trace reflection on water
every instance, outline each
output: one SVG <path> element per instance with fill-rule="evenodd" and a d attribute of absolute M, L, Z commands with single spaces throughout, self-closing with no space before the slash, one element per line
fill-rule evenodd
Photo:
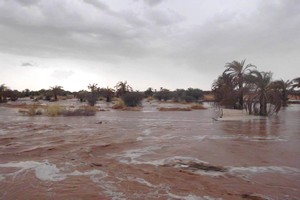
<path fill-rule="evenodd" d="M 278 114 L 268 118 L 242 121 L 215 121 L 211 119 L 215 112 L 211 109 L 198 111 L 184 112 L 160 112 L 156 110 L 157 105 L 145 105 L 144 112 L 111 111 L 105 112 L 98 112 L 96 116 L 90 117 L 31 117 L 21 116 L 16 109 L 0 108 L 0 199 L 16 199 L 22 195 L 24 188 L 28 191 L 23 198 L 32 199 L 34 194 L 38 195 L 39 199 L 70 199 L 79 198 L 104 199 L 240 199 L 243 194 L 258 194 L 265 197 L 284 199 L 299 199 L 300 177 L 300 125 L 300 105 L 292 105 L 282 111 Z M 30 181 L 34 187 L 27 184 Z M 55 185 L 48 183 L 55 181 Z"/>

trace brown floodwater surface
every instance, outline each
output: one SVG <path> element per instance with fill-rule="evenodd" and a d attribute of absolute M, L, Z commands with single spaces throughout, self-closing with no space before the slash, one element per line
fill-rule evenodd
<path fill-rule="evenodd" d="M 215 115 L 213 108 L 207 110 L 160 112 L 151 105 L 145 102 L 143 111 L 113 111 L 97 112 L 96 116 L 88 117 L 56 117 L 38 116 L 34 117 L 22 116 L 16 108 L 0 107 L 0 199 L 126 199 L 180 199 L 191 200 L 248 199 L 252 200 L 269 199 L 277 200 L 300 199 L 300 105 L 291 105 L 281 111 L 278 115 L 263 119 L 258 119 L 234 121 L 216 121 L 211 118 Z"/>

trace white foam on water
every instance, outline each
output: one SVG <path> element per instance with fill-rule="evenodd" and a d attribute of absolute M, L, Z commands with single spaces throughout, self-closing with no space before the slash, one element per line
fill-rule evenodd
<path fill-rule="evenodd" d="M 193 136 L 193 138 L 197 140 L 202 141 L 206 139 L 213 140 L 229 140 L 238 139 L 252 141 L 257 142 L 274 141 L 280 142 L 281 141 L 287 141 L 289 140 L 278 137 L 266 136 L 267 137 L 257 136 L 253 136 L 235 135 L 202 135 L 200 136 Z"/>
<path fill-rule="evenodd" d="M 256 167 L 258 166 L 253 166 L 249 167 L 228 167 L 228 169 L 229 173 L 233 174 L 237 173 L 241 174 L 258 173 L 273 173 L 294 174 L 300 174 L 300 170 L 296 168 L 288 167 L 271 166 L 267 166 L 261 167 L 263 166 Z"/>
<path fill-rule="evenodd" d="M 191 194 L 186 196 L 182 196 L 176 195 L 172 193 L 169 192 L 167 193 L 169 197 L 168 199 L 173 199 L 188 200 L 222 200 L 222 198 L 215 198 L 207 196 L 200 197 L 200 196 L 191 195 Z"/>
<path fill-rule="evenodd" d="M 12 162 L 8 163 L 0 164 L 0 168 L 20 168 L 18 171 L 11 173 L 3 175 L 4 174 L 0 174 L 0 177 L 12 176 L 15 177 L 19 174 L 26 170 L 34 170 L 37 178 L 43 181 L 61 181 L 65 179 L 69 176 L 87 176 L 98 175 L 105 176 L 105 172 L 98 170 L 94 170 L 83 172 L 76 171 L 69 173 L 62 173 L 59 168 L 57 168 L 55 164 L 52 164 L 47 161 L 42 162 L 30 161 L 22 161 L 24 162 L 20 162 L 14 163 Z M 1 182 L 1 177 L 0 180 Z"/>
<path fill-rule="evenodd" d="M 140 149 L 134 149 L 125 151 L 122 155 L 116 155 L 121 158 L 118 160 L 122 163 L 129 164 L 142 164 L 145 162 L 139 161 L 136 159 L 139 158 L 144 155 L 148 155 L 154 153 L 154 150 L 162 149 L 159 147 L 151 146 L 149 147 L 148 147 Z"/>
<path fill-rule="evenodd" d="M 136 178 L 128 177 L 128 180 L 131 181 L 137 182 L 143 185 L 145 185 L 151 188 L 155 188 L 159 186 L 154 185 L 142 178 Z"/>
<path fill-rule="evenodd" d="M 152 134 L 152 131 L 150 129 L 146 129 L 141 133 L 145 136 L 147 136 Z"/>
<path fill-rule="evenodd" d="M 243 136 L 242 139 L 253 141 L 257 142 L 272 141 L 287 141 L 289 140 L 278 137 L 267 136 L 267 137 L 256 136 L 252 137 L 248 136 Z"/>
<path fill-rule="evenodd" d="M 175 156 L 149 161 L 142 161 L 137 159 L 145 155 L 153 154 L 155 150 L 161 149 L 161 147 L 150 146 L 142 149 L 138 149 L 128 150 L 123 153 L 124 154 L 112 155 L 118 157 L 119 162 L 127 164 L 137 164 L 135 165 L 141 164 L 145 164 L 157 166 L 163 166 L 161 165 L 171 164 L 175 166 L 183 168 L 184 167 L 184 163 L 192 161 L 195 162 L 208 164 L 208 163 L 202 160 L 197 159 L 197 158 L 182 156 Z"/>
<path fill-rule="evenodd" d="M 96 184 L 97 182 L 102 189 L 103 189 L 103 193 L 108 196 L 111 197 L 112 200 L 126 200 L 126 196 L 123 192 L 119 192 L 117 188 L 116 187 L 117 183 L 115 182 L 103 180 L 96 180 Z M 92 180 L 94 180 L 93 178 Z"/>
<path fill-rule="evenodd" d="M 142 135 L 138 137 L 137 137 L 136 141 L 142 141 L 146 139 L 147 140 L 161 141 L 173 139 L 178 137 L 180 137 L 175 135 L 169 134 L 158 136 L 153 136 L 149 134 L 145 135 Z"/>

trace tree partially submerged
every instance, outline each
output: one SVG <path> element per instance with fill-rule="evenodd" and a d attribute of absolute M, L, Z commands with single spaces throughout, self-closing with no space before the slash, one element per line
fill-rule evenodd
<path fill-rule="evenodd" d="M 6 84 L 2 84 L 1 86 L 0 84 L 0 103 L 2 103 L 7 102 L 7 98 L 5 93 L 7 90 L 8 88 L 4 85 Z"/>
<path fill-rule="evenodd" d="M 236 108 L 237 99 L 239 98 L 238 93 L 235 89 L 235 84 L 232 78 L 233 77 L 228 74 L 224 73 L 222 75 L 218 77 L 218 79 L 214 81 L 212 87 L 212 91 L 215 97 L 215 100 L 222 106 L 224 106 L 228 108 Z"/>
<path fill-rule="evenodd" d="M 280 110 L 281 106 L 287 106 L 288 99 L 288 95 L 291 94 L 293 89 L 299 87 L 300 78 L 297 78 L 291 81 L 284 81 L 282 80 L 272 81 L 272 72 L 259 72 L 254 65 L 249 64 L 245 66 L 245 59 L 241 62 L 234 61 L 225 65 L 226 69 L 220 77 L 213 82 L 212 89 L 213 93 L 218 104 L 225 107 L 238 109 L 245 108 L 251 114 L 255 114 L 265 116 L 273 113 L 277 113 Z"/>
<path fill-rule="evenodd" d="M 273 113 L 277 113 L 280 110 L 281 106 L 281 96 L 280 92 L 276 86 L 272 82 L 272 73 L 270 72 L 260 72 L 256 70 L 253 70 L 245 77 L 249 91 L 247 97 L 245 98 L 246 102 L 246 107 L 249 113 L 249 114 L 253 114 L 257 115 L 266 116 Z"/>
<path fill-rule="evenodd" d="M 288 96 L 292 91 L 293 87 L 292 86 L 292 81 L 286 80 L 288 81 L 285 81 L 281 79 L 282 80 L 273 81 L 271 84 L 272 88 L 278 90 L 281 94 L 281 99 L 283 108 L 284 107 L 288 106 Z"/>

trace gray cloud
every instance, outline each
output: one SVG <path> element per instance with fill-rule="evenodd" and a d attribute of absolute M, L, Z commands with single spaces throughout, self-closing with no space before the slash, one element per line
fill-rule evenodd
<path fill-rule="evenodd" d="M 35 8 L 23 9 L 19 4 L 8 2 L 4 3 L 0 10 L 1 24 L 0 31 L 4 42 L 0 44 L 2 48 L 11 53 L 45 56 L 43 57 L 52 56 L 83 57 L 95 59 L 116 61 L 122 58 L 134 58 L 151 54 L 153 41 L 161 41 L 165 33 L 163 26 L 171 25 L 177 23 L 179 17 L 173 13 L 160 11 L 158 10 L 145 13 L 138 16 L 131 11 L 115 13 L 112 18 L 111 12 L 108 14 L 90 10 L 90 4 L 101 5 L 99 1 L 91 1 L 87 4 L 76 1 L 72 4 L 68 5 L 65 1 L 61 2 L 61 0 L 58 8 L 58 1 L 42 1 Z M 102 9 L 109 9 L 103 4 Z M 13 8 L 15 12 L 7 12 Z"/>
<path fill-rule="evenodd" d="M 17 1 L 10 1 L 0 0 L 0 53 L 56 59 L 79 59 L 111 64 L 111 71 L 117 71 L 121 68 L 127 71 L 150 73 L 161 71 L 161 77 L 168 75 L 168 71 L 173 70 L 179 73 L 188 72 L 205 76 L 212 81 L 224 68 L 225 63 L 234 60 L 241 60 L 245 58 L 250 62 L 257 65 L 263 70 L 272 70 L 275 74 L 282 70 L 282 66 L 300 65 L 297 55 L 299 51 L 300 41 L 300 12 L 300 3 L 296 0 L 258 1 L 251 13 L 246 12 L 247 7 L 229 10 L 215 11 L 214 15 L 207 17 L 197 12 L 189 16 L 178 7 L 173 6 L 171 1 L 162 2 L 162 0 L 146 0 L 134 2 L 133 8 L 125 6 L 118 10 L 113 3 L 96 0 L 87 0 L 79 1 L 75 0 L 65 1 L 55 0 L 49 1 L 45 0 Z M 67 77 L 68 73 L 55 72 L 53 77 Z M 290 79 L 297 73 L 295 67 L 291 67 L 292 75 L 284 75 Z M 183 4 L 192 6 L 198 1 L 188 1 Z"/>
<path fill-rule="evenodd" d="M 150 6 L 155 6 L 161 3 L 162 2 L 164 1 L 162 0 L 144 0 L 144 2 Z"/>
<path fill-rule="evenodd" d="M 20 65 L 23 67 L 37 67 L 35 65 L 30 62 L 25 62 Z"/>
<path fill-rule="evenodd" d="M 37 4 L 40 0 L 24 0 L 26 1 L 22 0 L 14 0 L 16 1 L 20 4 L 24 6 L 29 6 Z"/>
<path fill-rule="evenodd" d="M 108 5 L 98 0 L 84 0 L 84 2 L 85 2 L 92 5 L 92 6 L 96 6 L 94 7 L 101 9 L 99 10 L 109 11 L 110 9 Z"/>

